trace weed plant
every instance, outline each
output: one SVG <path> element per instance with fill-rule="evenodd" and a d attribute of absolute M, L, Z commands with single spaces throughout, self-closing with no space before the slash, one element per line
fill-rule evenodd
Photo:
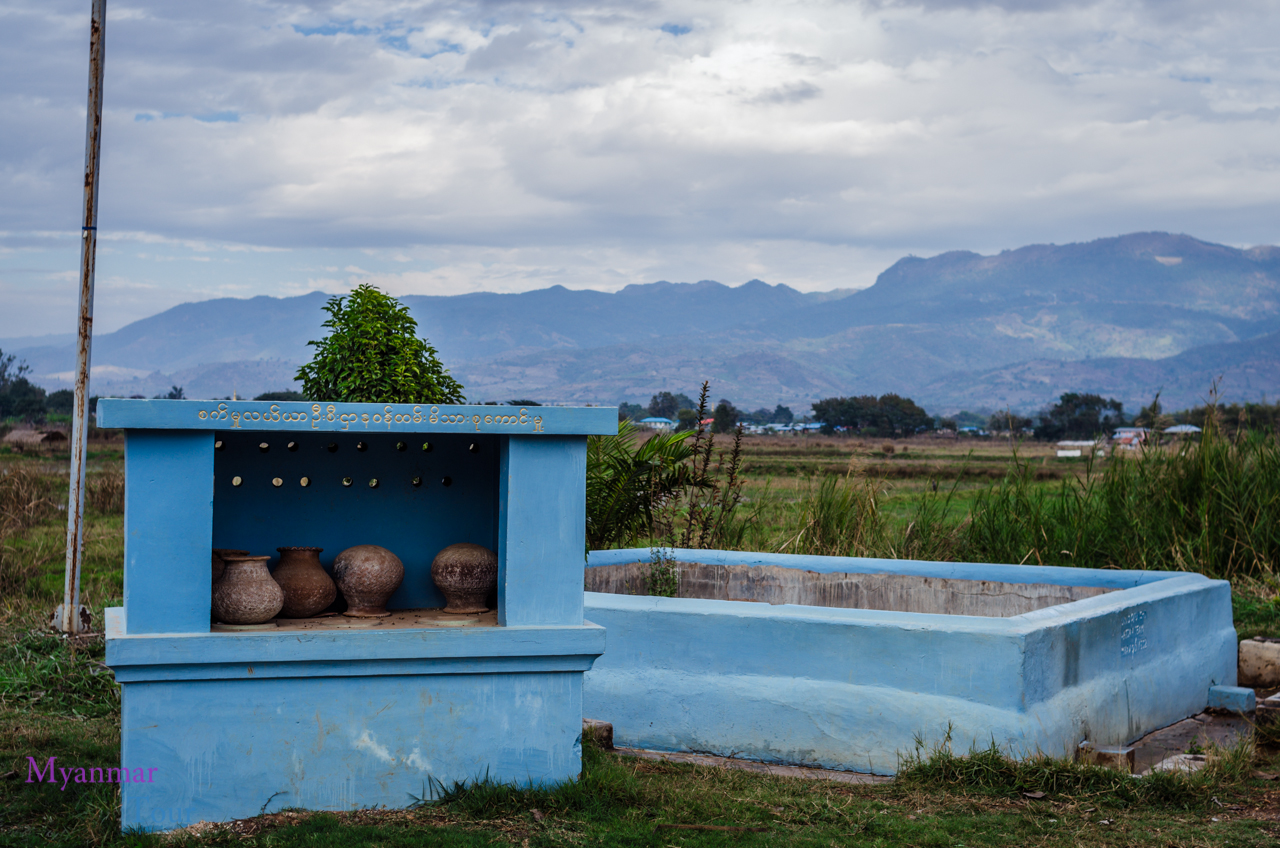
<path fill-rule="evenodd" d="M 655 548 L 651 550 L 651 562 L 646 581 L 647 595 L 665 597 L 677 597 L 679 585 L 679 565 L 672 555 L 664 549 Z"/>
<path fill-rule="evenodd" d="M 715 453 L 715 433 L 707 427 L 709 383 L 704 381 L 701 387 L 697 412 L 698 424 L 692 435 L 690 476 L 685 486 L 667 505 L 667 510 L 654 525 L 671 548 L 735 548 L 742 540 L 742 525 L 735 519 L 737 508 L 741 502 L 743 481 L 741 477 L 743 428 L 740 423 L 735 429 L 731 450 L 727 456 Z"/>

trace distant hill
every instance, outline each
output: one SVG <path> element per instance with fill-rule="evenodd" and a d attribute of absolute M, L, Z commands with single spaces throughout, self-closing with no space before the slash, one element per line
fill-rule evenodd
<path fill-rule="evenodd" d="M 778 403 L 799 406 L 832 394 L 900 392 L 941 413 L 967 407 L 1034 409 L 1067 390 L 1099 391 L 1135 407 L 1163 388 L 1166 403 L 1180 406 L 1198 402 L 1218 375 L 1228 398 L 1241 400 L 1280 395 L 1280 247 L 1237 249 L 1180 235 L 1140 233 L 1081 244 L 1031 246 L 988 256 L 962 251 L 899 260 L 865 290 L 806 293 L 756 280 L 734 288 L 714 282 L 634 284 L 614 294 L 557 287 L 519 294 L 475 294 L 447 297 L 411 296 L 402 299 L 475 401 L 530 397 L 551 401 L 599 402 L 642 401 L 660 390 L 692 392 L 703 378 L 713 380 L 713 394 L 750 408 Z M 193 396 L 248 395 L 287 387 L 297 364 L 310 357 L 306 341 L 320 336 L 325 295 L 317 292 L 294 298 L 223 299 L 184 304 L 94 339 L 95 392 L 152 395 L 176 383 Z M 67 385 L 75 356 L 72 345 L 53 343 L 17 349 L 49 389 Z"/>

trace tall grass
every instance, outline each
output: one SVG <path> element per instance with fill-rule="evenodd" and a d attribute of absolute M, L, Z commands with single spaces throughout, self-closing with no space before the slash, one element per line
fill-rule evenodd
<path fill-rule="evenodd" d="M 1131 457 L 1115 456 L 1100 471 L 1092 462 L 1081 479 L 1064 481 L 1056 493 L 1033 485 L 1028 464 L 1018 461 L 1006 479 L 979 495 L 963 538 L 963 556 L 970 560 L 1081 566 L 1099 568 L 1189 570 L 1220 578 L 1259 577 L 1272 574 L 1280 562 L 1280 445 L 1273 434 L 1243 433 L 1230 440 L 1217 427 L 1206 427 L 1201 441 L 1171 448 L 1150 447 Z"/>
<path fill-rule="evenodd" d="M 1212 425 L 1206 428 L 1201 441 L 1114 454 L 1106 463 L 1090 459 L 1082 476 L 1072 476 L 1054 487 L 1044 484 L 1041 468 L 1015 456 L 1005 477 L 973 495 L 970 508 L 962 512 L 956 493 L 963 469 L 949 488 L 939 489 L 937 481 L 915 498 L 904 520 L 889 520 L 884 508 L 886 481 L 851 468 L 847 474 L 812 478 L 795 502 L 775 505 L 770 530 L 754 525 L 736 536 L 759 549 L 801 554 L 988 562 L 1132 569 L 1188 570 L 1219 578 L 1264 580 L 1275 576 L 1280 565 L 1280 444 L 1274 434 L 1240 432 L 1231 438 Z M 739 522 L 755 522 L 763 512 L 759 508 Z"/>
<path fill-rule="evenodd" d="M 799 500 L 792 529 L 795 533 L 778 547 L 779 552 L 837 556 L 876 556 L 881 552 L 886 533 L 886 523 L 878 507 L 879 487 L 875 481 L 847 474 L 843 476 L 825 475 L 817 483 L 811 477 L 808 489 Z"/>
<path fill-rule="evenodd" d="M 1110 806 L 1169 806 L 1183 809 L 1209 806 L 1213 791 L 1241 784 L 1252 776 L 1255 751 L 1252 736 L 1243 737 L 1233 748 L 1211 747 L 1204 768 L 1192 774 L 1175 770 L 1153 772 L 1138 780 L 1116 769 L 1039 754 L 1022 758 L 1011 757 L 994 744 L 985 749 L 973 748 L 966 754 L 956 754 L 951 747 L 950 730 L 942 742 L 927 752 L 918 738 L 915 751 L 902 759 L 895 782 L 903 788 L 917 787 L 958 791 L 972 790 L 990 794 L 1016 797 L 1026 792 L 1056 796 L 1086 796 L 1100 804 Z"/>
<path fill-rule="evenodd" d="M 65 492 L 65 482 L 45 472 L 37 466 L 29 463 L 9 463 L 0 466 L 0 538 L 9 536 L 45 521 L 57 514 L 60 501 L 58 497 L 59 491 Z"/>

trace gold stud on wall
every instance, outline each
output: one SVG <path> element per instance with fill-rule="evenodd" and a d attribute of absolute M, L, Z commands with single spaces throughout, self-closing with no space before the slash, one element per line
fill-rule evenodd
<path fill-rule="evenodd" d="M 353 481 L 351 477 L 344 477 L 342 480 L 342 485 L 345 487 L 349 487 L 352 485 Z"/>
<path fill-rule="evenodd" d="M 223 451 L 225 448 L 225 443 L 221 440 L 217 440 L 214 444 L 214 449 L 217 451 Z"/>
<path fill-rule="evenodd" d="M 402 452 L 406 450 L 407 446 L 405 442 L 401 441 L 396 443 L 396 450 Z"/>
<path fill-rule="evenodd" d="M 299 448 L 298 443 L 294 441 L 290 441 L 287 445 L 287 449 L 291 452 L 296 452 Z"/>
<path fill-rule="evenodd" d="M 242 485 L 242 478 L 239 476 L 234 476 L 231 482 L 233 487 L 238 487 Z"/>
<path fill-rule="evenodd" d="M 411 483 L 414 488 L 421 487 L 423 481 L 420 476 L 416 476 L 412 478 Z"/>
<path fill-rule="evenodd" d="M 273 486 L 278 488 L 283 485 L 283 479 L 279 477 L 275 477 L 272 481 Z"/>
<path fill-rule="evenodd" d="M 311 482 L 309 478 L 304 476 L 300 480 L 300 486 L 305 488 L 309 486 Z"/>
<path fill-rule="evenodd" d="M 269 451 L 269 443 L 265 442 L 262 442 L 258 445 L 260 452 L 265 453 Z"/>
<path fill-rule="evenodd" d="M 424 442 L 422 446 L 422 452 L 431 452 L 433 449 L 433 445 L 429 442 Z"/>
<path fill-rule="evenodd" d="M 368 446 L 364 441 L 358 441 L 356 447 L 357 451 L 363 452 L 367 450 Z"/>
<path fill-rule="evenodd" d="M 379 482 L 377 478 L 372 478 L 369 482 L 368 486 L 372 489 L 378 488 Z"/>

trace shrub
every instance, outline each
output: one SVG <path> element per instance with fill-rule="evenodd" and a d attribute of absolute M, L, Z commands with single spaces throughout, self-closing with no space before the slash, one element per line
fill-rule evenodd
<path fill-rule="evenodd" d="M 692 433 L 659 433 L 642 442 L 636 440 L 636 428 L 628 421 L 620 421 L 616 435 L 589 436 L 587 449 L 586 512 L 586 533 L 588 549 L 605 549 L 630 542 L 637 536 L 648 532 L 653 525 L 655 511 L 674 496 L 690 480 L 690 470 L 685 462 L 694 454 L 686 442 Z"/>
<path fill-rule="evenodd" d="M 298 370 L 296 378 L 303 384 L 303 394 L 311 400 L 386 403 L 462 403 L 463 387 L 441 364 L 433 347 L 416 335 L 417 324 L 407 309 L 392 297 L 366 283 L 352 291 L 348 297 L 334 296 L 324 307 L 331 317 L 322 325 L 333 331 L 325 339 L 307 342 L 317 348 L 312 361 Z"/>

